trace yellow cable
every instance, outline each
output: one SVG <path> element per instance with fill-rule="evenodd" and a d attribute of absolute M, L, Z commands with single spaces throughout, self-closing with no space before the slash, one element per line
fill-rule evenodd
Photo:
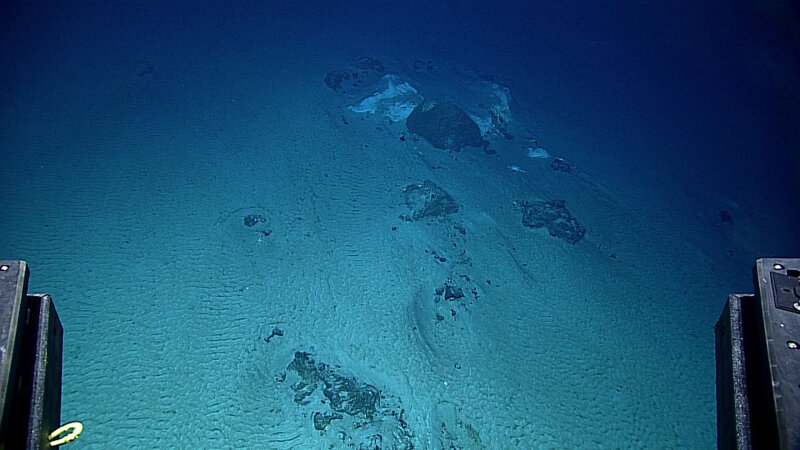
<path fill-rule="evenodd" d="M 56 447 L 75 440 L 83 430 L 83 425 L 79 422 L 71 422 L 60 427 L 54 431 L 49 435 L 50 443 L 49 443 L 51 447 Z M 55 439 L 60 435 L 69 431 L 69 433 L 61 438 Z"/>

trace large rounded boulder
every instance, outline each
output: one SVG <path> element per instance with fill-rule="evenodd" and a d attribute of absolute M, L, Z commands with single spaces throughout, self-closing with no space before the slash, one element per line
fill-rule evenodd
<path fill-rule="evenodd" d="M 479 127 L 466 112 L 451 102 L 442 102 L 424 101 L 415 108 L 408 117 L 406 123 L 408 130 L 424 138 L 434 147 L 447 150 L 460 151 L 464 146 L 485 147 L 488 143 L 483 138 Z"/>

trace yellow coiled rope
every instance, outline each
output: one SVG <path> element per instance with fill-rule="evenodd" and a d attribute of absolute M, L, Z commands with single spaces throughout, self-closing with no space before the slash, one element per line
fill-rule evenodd
<path fill-rule="evenodd" d="M 83 425 L 79 422 L 72 422 L 64 425 L 55 430 L 49 435 L 50 443 L 49 443 L 51 447 L 56 447 L 72 441 L 76 439 L 80 435 L 83 430 Z M 63 433 L 68 433 L 64 436 L 59 438 Z"/>

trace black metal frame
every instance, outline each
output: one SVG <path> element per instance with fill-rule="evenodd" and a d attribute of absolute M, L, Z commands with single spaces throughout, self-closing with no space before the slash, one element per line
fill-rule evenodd
<path fill-rule="evenodd" d="M 717 421 L 718 449 L 800 449 L 800 259 L 763 258 L 756 261 L 754 272 L 755 294 L 731 294 L 715 327 L 717 380 Z"/>
<path fill-rule="evenodd" d="M 51 297 L 47 295 L 31 295 L 27 293 L 29 274 L 25 261 L 0 261 L 0 354 L 0 448 L 11 449 L 50 449 L 49 433 L 60 426 L 63 329 Z"/>

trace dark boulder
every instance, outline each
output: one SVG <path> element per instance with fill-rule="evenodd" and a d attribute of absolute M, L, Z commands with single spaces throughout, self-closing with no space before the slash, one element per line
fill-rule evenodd
<path fill-rule="evenodd" d="M 572 171 L 572 164 L 568 162 L 561 158 L 554 158 L 551 164 L 551 169 L 555 171 L 559 171 L 569 173 Z"/>
<path fill-rule="evenodd" d="M 343 84 L 353 79 L 357 79 L 357 74 L 352 74 L 348 72 L 344 71 L 336 70 L 330 70 L 326 75 L 325 79 L 325 83 L 331 90 L 336 91 L 343 91 Z"/>
<path fill-rule="evenodd" d="M 548 201 L 522 202 L 523 211 L 522 222 L 524 226 L 535 228 L 546 228 L 550 235 L 558 238 L 573 245 L 580 241 L 584 237 L 586 229 L 578 223 L 577 219 L 573 217 L 567 208 L 564 200 L 552 200 Z"/>
<path fill-rule="evenodd" d="M 479 127 L 466 112 L 453 103 L 447 102 L 440 102 L 424 101 L 415 108 L 408 117 L 406 123 L 408 130 L 424 138 L 433 146 L 440 149 L 459 151 L 465 146 L 484 147 L 489 144 L 483 138 Z"/>
<path fill-rule="evenodd" d="M 445 285 L 444 297 L 446 301 L 452 300 L 456 300 L 460 299 L 464 297 L 463 290 L 459 287 L 448 284 Z"/>
<path fill-rule="evenodd" d="M 361 58 L 353 64 L 356 68 L 366 73 L 371 71 L 374 72 L 382 73 L 386 70 L 380 60 L 367 56 Z"/>

